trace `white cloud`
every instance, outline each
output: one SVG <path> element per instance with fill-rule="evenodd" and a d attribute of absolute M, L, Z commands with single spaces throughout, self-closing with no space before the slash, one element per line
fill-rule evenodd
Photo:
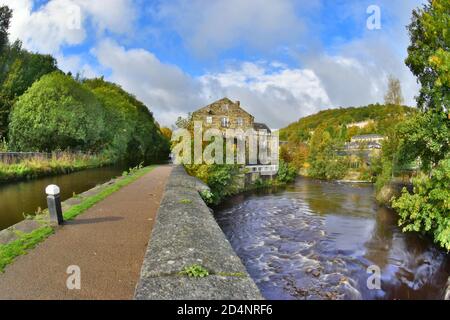
<path fill-rule="evenodd" d="M 104 40 L 92 52 L 97 58 L 100 64 L 112 72 L 108 79 L 119 84 L 126 90 L 134 94 L 149 106 L 160 123 L 167 125 L 173 124 L 176 118 L 225 96 L 235 100 L 241 100 L 243 106 L 256 117 L 257 121 L 265 122 L 273 128 L 283 126 L 303 115 L 316 111 L 330 104 L 328 97 L 316 75 L 311 70 L 289 69 L 275 62 L 276 68 L 267 63 L 245 63 L 221 73 L 210 73 L 200 77 L 194 78 L 186 74 L 176 66 L 162 63 L 155 55 L 148 51 L 141 49 L 125 49 L 112 40 Z"/>
<path fill-rule="evenodd" d="M 164 64 L 152 53 L 143 49 L 133 49 L 127 50 L 112 40 L 104 40 L 92 51 L 101 65 L 111 71 L 110 80 L 119 84 L 126 90 L 134 94 L 141 100 L 146 103 L 155 114 L 159 122 L 168 125 L 172 125 L 178 116 L 184 116 L 194 108 L 200 106 L 203 102 L 199 95 L 200 89 L 199 83 L 186 74 L 180 69 L 174 65 Z"/>
<path fill-rule="evenodd" d="M 178 0 L 173 2 L 163 2 L 157 12 L 156 17 L 169 23 L 170 27 L 180 34 L 187 46 L 200 56 L 206 56 L 214 54 L 221 50 L 228 49 L 238 46 L 250 47 L 262 50 L 271 49 L 277 45 L 291 43 L 298 40 L 305 28 L 301 20 L 297 17 L 296 13 L 299 6 L 306 10 L 315 5 L 317 1 L 271 0 L 216 0 L 212 1 L 196 0 Z"/>
<path fill-rule="evenodd" d="M 33 0 L 0 0 L 0 3 L 8 5 L 13 11 L 13 17 L 10 29 L 10 40 L 21 39 L 25 48 L 45 53 L 53 53 L 58 52 L 61 46 L 66 44 L 71 45 L 79 44 L 85 39 L 86 35 L 84 28 L 72 28 L 68 22 L 70 10 L 69 9 L 74 3 L 70 0 L 61 0 L 51 1 L 44 5 L 37 11 L 32 12 L 33 4 Z"/>
<path fill-rule="evenodd" d="M 70 72 L 75 76 L 78 72 L 82 78 L 92 78 L 100 76 L 100 72 L 84 61 L 83 57 L 79 55 L 75 55 L 65 56 L 61 54 L 58 54 L 55 56 L 58 62 L 58 68 L 65 72 Z"/>
<path fill-rule="evenodd" d="M 120 34 L 124 34 L 131 31 L 133 22 L 136 15 L 132 0 L 51 0 L 34 10 L 35 0 L 0 0 L 0 4 L 9 6 L 14 11 L 10 29 L 10 40 L 20 39 L 23 43 L 24 47 L 30 50 L 53 54 L 60 53 L 62 47 L 66 45 L 80 45 L 86 38 L 88 21 L 92 22 L 97 34 L 101 34 L 106 30 Z"/>
<path fill-rule="evenodd" d="M 290 69 L 283 66 L 273 70 L 269 64 L 246 63 L 242 64 L 239 68 L 231 69 L 222 73 L 208 74 L 200 78 L 203 88 L 203 96 L 209 100 L 214 100 L 224 96 L 228 96 L 233 99 L 241 100 L 243 106 L 256 117 L 256 121 L 264 122 L 273 128 L 278 128 L 286 125 L 290 122 L 331 105 L 330 100 L 319 79 L 311 69 Z"/>

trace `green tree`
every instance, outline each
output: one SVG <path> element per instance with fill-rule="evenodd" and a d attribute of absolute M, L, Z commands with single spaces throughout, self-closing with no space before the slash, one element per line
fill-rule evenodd
<path fill-rule="evenodd" d="M 413 11 L 412 23 L 408 26 L 411 42 L 408 51 L 408 56 L 405 62 L 421 84 L 421 89 L 417 101 L 423 112 L 413 117 L 400 127 L 403 137 L 401 157 L 404 161 L 411 161 L 419 156 L 424 168 L 429 169 L 433 168 L 437 163 L 448 155 L 450 148 L 450 121 L 447 108 L 450 104 L 450 34 L 449 30 L 450 12 L 450 2 L 445 0 L 429 0 L 429 2 L 421 8 Z"/>
<path fill-rule="evenodd" d="M 10 144 L 15 151 L 33 151 L 74 150 L 98 152 L 104 147 L 105 114 L 102 106 L 91 92 L 78 83 L 74 79 L 58 71 L 44 76 L 38 81 L 23 95 L 17 101 L 13 108 L 9 126 Z"/>
<path fill-rule="evenodd" d="M 56 61 L 52 56 L 31 53 L 21 48 L 21 43 L 17 41 L 6 49 L 3 54 L 4 60 L 3 70 L 7 70 L 0 78 L 0 136 L 7 136 L 8 121 L 10 111 L 17 98 L 23 94 L 34 82 L 38 80 L 44 75 L 57 70 Z"/>
<path fill-rule="evenodd" d="M 408 27 L 411 43 L 408 49 L 408 56 L 405 62 L 412 72 L 418 79 L 421 85 L 420 94 L 418 98 L 418 105 L 424 110 L 433 110 L 439 113 L 450 106 L 450 53 L 449 49 L 450 45 L 450 29 L 449 25 L 450 17 L 450 2 L 447 0 L 428 0 L 428 3 L 421 8 L 414 10 L 412 16 L 412 22 Z"/>
<path fill-rule="evenodd" d="M 106 143 L 106 150 L 112 158 L 126 160 L 131 164 L 146 163 L 152 163 L 166 160 L 170 151 L 170 147 L 168 139 L 163 135 L 152 114 L 144 104 L 115 84 L 106 81 L 102 78 L 84 80 L 82 83 L 94 93 L 105 109 L 105 117 L 107 125 L 105 129 L 104 136 Z"/>
<path fill-rule="evenodd" d="M 311 139 L 310 152 L 308 162 L 310 163 L 309 174 L 313 177 L 321 179 L 340 179 L 344 177 L 348 170 L 348 162 L 346 158 L 337 155 L 337 151 L 340 146 L 340 142 L 334 140 L 329 132 L 320 127 L 316 129 Z"/>
<path fill-rule="evenodd" d="M 437 244 L 450 251 L 450 157 L 441 161 L 437 167 L 432 172 L 431 177 L 422 175 L 414 179 L 414 191 L 412 195 L 404 188 L 402 196 L 392 202 L 393 209 L 396 209 L 400 216 L 399 225 L 403 226 L 403 231 L 412 231 L 430 233 Z"/>

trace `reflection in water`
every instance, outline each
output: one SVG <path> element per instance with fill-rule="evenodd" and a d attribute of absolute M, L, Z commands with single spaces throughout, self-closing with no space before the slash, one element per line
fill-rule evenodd
<path fill-rule="evenodd" d="M 216 210 L 216 218 L 237 253 L 244 263 L 265 297 L 270 299 L 441 299 L 444 295 L 445 285 L 450 273 L 450 260 L 446 254 L 436 248 L 427 240 L 415 234 L 403 234 L 396 224 L 395 212 L 375 205 L 373 186 L 361 184 L 340 184 L 301 178 L 292 186 L 280 191 L 261 192 L 235 196 Z M 380 290 L 368 290 L 367 285 L 367 267 L 378 264 L 382 273 Z"/>
<path fill-rule="evenodd" d="M 61 199 L 65 200 L 73 196 L 73 193 L 79 194 L 100 184 L 106 182 L 112 178 L 121 174 L 125 167 L 120 165 L 110 167 L 98 168 L 85 170 L 71 174 L 48 177 L 40 179 L 0 185 L 0 231 L 24 219 L 24 213 L 29 214 L 35 213 L 38 208 L 45 209 L 47 206 L 46 202 L 45 187 L 51 184 L 57 184 L 61 189 Z"/>

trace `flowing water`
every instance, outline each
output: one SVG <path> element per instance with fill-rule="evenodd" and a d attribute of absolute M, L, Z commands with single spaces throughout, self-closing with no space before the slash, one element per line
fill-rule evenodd
<path fill-rule="evenodd" d="M 102 184 L 119 175 L 124 171 L 125 166 L 119 165 L 117 166 L 89 169 L 69 174 L 50 177 L 13 183 L 4 184 L 0 184 L 0 231 L 24 219 L 24 214 L 31 214 L 36 212 L 39 208 L 43 209 L 47 208 L 45 189 L 49 184 L 55 184 L 59 186 L 61 190 L 61 197 L 63 201 L 72 197 L 74 193 L 78 194 L 88 190 L 99 184 Z"/>
<path fill-rule="evenodd" d="M 328 182 L 299 178 L 295 184 L 284 189 L 244 194 L 231 198 L 215 210 L 216 219 L 266 299 L 440 299 L 444 297 L 447 280 L 450 275 L 450 258 L 446 253 L 438 249 L 427 239 L 416 234 L 403 234 L 397 224 L 397 217 L 394 211 L 377 205 L 374 198 L 374 190 L 371 185 Z M 381 272 L 381 288 L 377 289 L 372 270 L 376 270 L 376 265 Z M 368 279 L 372 289 L 367 286 Z"/>

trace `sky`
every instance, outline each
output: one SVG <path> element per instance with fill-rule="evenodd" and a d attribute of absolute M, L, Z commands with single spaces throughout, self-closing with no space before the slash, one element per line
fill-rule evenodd
<path fill-rule="evenodd" d="M 147 105 L 162 126 L 172 126 L 177 118 L 223 97 L 241 101 L 241 105 L 260 121 L 275 129 L 283 127 L 303 117 L 325 109 L 383 103 L 388 76 L 392 75 L 400 79 L 406 105 L 414 106 L 419 87 L 414 77 L 404 63 L 409 42 L 406 26 L 410 21 L 412 9 L 423 5 L 424 0 L 172 0 L 0 0 L 14 10 L 10 33 L 10 40 L 20 39 L 27 50 L 56 56 L 60 70 L 88 77 L 102 76 L 120 85 Z M 380 17 L 378 26 L 373 29 L 374 17 L 373 5 L 379 9 Z"/>

